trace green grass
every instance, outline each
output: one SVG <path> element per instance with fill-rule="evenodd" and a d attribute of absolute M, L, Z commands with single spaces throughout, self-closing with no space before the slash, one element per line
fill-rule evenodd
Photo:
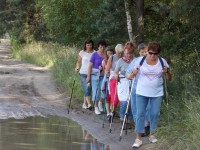
<path fill-rule="evenodd" d="M 22 61 L 38 65 L 39 66 L 45 67 L 49 67 L 53 66 L 53 62 L 55 61 L 56 57 L 56 52 L 54 50 L 53 46 L 49 44 L 46 44 L 41 42 L 39 43 L 33 42 L 33 43 L 22 45 L 19 46 L 19 45 L 14 44 L 13 48 L 12 49 L 15 59 L 16 57 L 18 60 L 22 60 Z"/>
<path fill-rule="evenodd" d="M 200 136 L 200 99 L 199 84 L 200 82 L 199 77 L 194 74 L 188 72 L 181 75 L 177 73 L 172 81 L 168 84 L 169 98 L 169 105 L 167 108 L 164 104 L 161 109 L 160 122 L 158 129 L 157 136 L 161 139 L 160 146 L 167 147 L 167 149 L 180 150 L 186 150 L 184 149 L 190 150 L 199 149 L 200 145 L 200 140 L 199 142 Z"/>

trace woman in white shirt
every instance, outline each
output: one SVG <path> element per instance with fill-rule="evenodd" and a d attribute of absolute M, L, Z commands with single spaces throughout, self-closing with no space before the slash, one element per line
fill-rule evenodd
<path fill-rule="evenodd" d="M 145 114 L 147 106 L 149 102 L 151 107 L 150 116 L 150 133 L 149 140 L 152 144 L 153 143 L 157 142 L 157 140 L 153 134 L 155 133 L 158 121 L 159 114 L 160 112 L 160 108 L 161 102 L 163 99 L 164 92 L 163 91 L 163 74 L 165 74 L 167 79 L 169 80 L 171 78 L 171 74 L 169 70 L 169 66 L 165 59 L 164 59 L 159 56 L 158 55 L 161 49 L 160 48 L 160 44 L 157 42 L 152 42 L 148 44 L 148 53 L 146 57 L 139 57 L 133 70 L 132 73 L 134 75 L 138 74 L 138 81 L 136 89 L 136 105 L 137 109 L 136 120 L 136 126 L 135 130 L 136 134 L 136 139 L 133 145 L 133 147 L 138 147 L 142 145 L 142 133 L 144 133 L 145 118 Z"/>
<path fill-rule="evenodd" d="M 94 42 L 91 40 L 86 40 L 84 44 L 84 48 L 79 53 L 78 59 L 76 65 L 75 71 L 77 72 L 79 71 L 81 82 L 82 87 L 84 94 L 84 101 L 82 107 L 82 108 L 92 110 L 92 106 L 90 101 L 91 91 L 91 85 L 87 84 L 86 81 L 88 70 L 88 68 L 91 56 L 94 51 Z"/>

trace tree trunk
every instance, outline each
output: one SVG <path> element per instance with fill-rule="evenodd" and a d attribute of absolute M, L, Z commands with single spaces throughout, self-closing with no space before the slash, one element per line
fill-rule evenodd
<path fill-rule="evenodd" d="M 129 8 L 130 3 L 129 5 L 129 0 L 124 0 L 125 8 L 126 15 L 127 19 L 127 27 L 128 31 L 129 39 L 131 42 L 134 42 L 133 33 L 132 26 L 131 22 L 132 24 L 132 21 Z"/>
<path fill-rule="evenodd" d="M 138 46 L 138 44 L 143 42 L 144 40 L 144 0 L 135 0 L 136 4 L 136 31 L 135 29 L 136 37 L 136 43 Z"/>

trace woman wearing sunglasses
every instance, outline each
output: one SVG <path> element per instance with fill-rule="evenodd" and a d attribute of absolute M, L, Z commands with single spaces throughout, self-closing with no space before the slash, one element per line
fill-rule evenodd
<path fill-rule="evenodd" d="M 136 136 L 135 143 L 134 141 L 133 147 L 138 147 L 142 145 L 142 135 L 144 132 L 145 118 L 145 114 L 148 102 L 149 102 L 151 107 L 150 116 L 150 133 L 149 140 L 152 144 L 157 142 L 157 140 L 153 134 L 155 133 L 158 121 L 158 119 L 160 112 L 160 108 L 164 93 L 163 90 L 163 75 L 165 75 L 167 80 L 171 79 L 171 74 L 169 70 L 169 66 L 165 59 L 161 58 L 161 62 L 160 59 L 158 55 L 159 54 L 161 50 L 160 45 L 158 42 L 150 42 L 148 45 L 148 51 L 147 55 L 144 60 L 143 56 L 139 58 L 138 59 L 134 68 L 132 72 L 133 77 L 134 76 L 138 73 L 138 81 L 136 91 L 136 105 L 137 109 L 136 120 L 136 129 L 135 127 Z M 140 62 L 143 60 L 143 63 Z"/>

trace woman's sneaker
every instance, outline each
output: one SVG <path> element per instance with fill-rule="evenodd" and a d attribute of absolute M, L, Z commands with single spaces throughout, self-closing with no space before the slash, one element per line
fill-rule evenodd
<path fill-rule="evenodd" d="M 149 142 L 152 143 L 156 143 L 158 140 L 154 137 L 156 136 L 151 135 L 149 138 Z"/>
<path fill-rule="evenodd" d="M 87 109 L 88 108 L 84 102 L 82 106 L 83 109 Z"/>
<path fill-rule="evenodd" d="M 102 102 L 99 101 L 98 105 L 100 113 L 101 112 L 103 112 Z"/>
<path fill-rule="evenodd" d="M 133 145 L 131 146 L 137 148 L 141 146 L 142 144 L 142 140 L 136 139 L 135 140 L 135 141 Z"/>
<path fill-rule="evenodd" d="M 95 114 L 100 115 L 101 113 L 98 108 L 99 107 L 95 107 Z"/>

